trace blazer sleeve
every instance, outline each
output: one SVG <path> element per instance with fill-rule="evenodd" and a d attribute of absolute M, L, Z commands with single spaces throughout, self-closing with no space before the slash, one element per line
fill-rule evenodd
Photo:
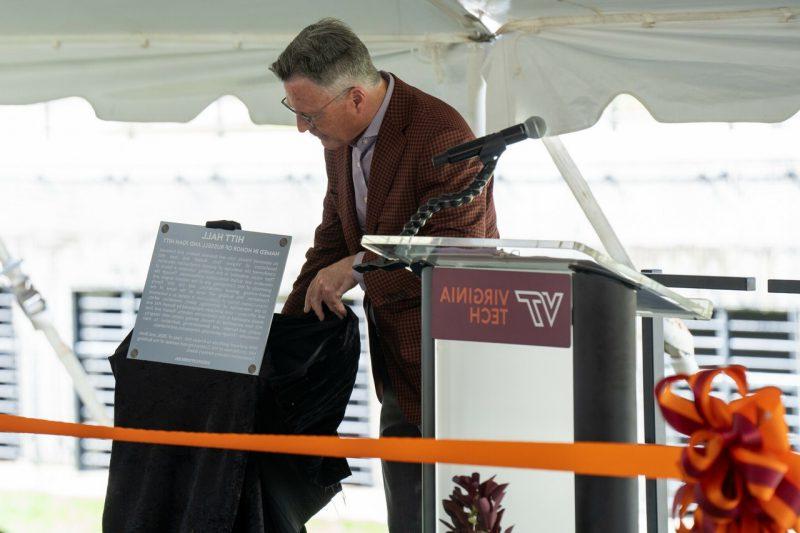
<path fill-rule="evenodd" d="M 431 135 L 418 162 L 416 190 L 419 205 L 444 194 L 459 192 L 467 188 L 483 166 L 477 158 L 453 164 L 448 164 L 433 168 L 432 156 L 444 151 L 453 146 L 473 139 L 471 132 L 459 129 L 452 129 L 438 132 Z M 448 237 L 468 237 L 481 238 L 486 237 L 487 198 L 491 193 L 491 181 L 484 191 L 470 203 L 462 206 L 443 209 L 433 215 L 417 235 Z"/>
<path fill-rule="evenodd" d="M 336 182 L 331 177 L 331 169 L 328 168 L 328 187 L 323 202 L 323 208 L 322 221 L 315 230 L 313 246 L 306 251 L 305 261 L 300 273 L 293 286 L 292 290 L 283 307 L 282 314 L 291 315 L 302 315 L 306 292 L 311 282 L 320 270 L 347 256 L 348 252 L 341 222 L 337 210 L 337 199 Z"/>

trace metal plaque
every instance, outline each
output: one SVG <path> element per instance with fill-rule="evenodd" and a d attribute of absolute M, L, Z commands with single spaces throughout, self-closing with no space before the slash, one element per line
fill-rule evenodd
<path fill-rule="evenodd" d="M 202 226 L 161 222 L 127 358 L 257 375 L 260 369 L 292 237 L 238 230 L 209 229 Z"/>

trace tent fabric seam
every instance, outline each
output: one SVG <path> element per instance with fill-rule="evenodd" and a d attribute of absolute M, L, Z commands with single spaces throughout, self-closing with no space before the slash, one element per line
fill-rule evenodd
<path fill-rule="evenodd" d="M 616 24 L 639 24 L 645 27 L 651 27 L 657 23 L 723 21 L 754 18 L 779 17 L 782 22 L 789 22 L 800 15 L 800 8 L 777 7 L 773 8 L 729 11 L 677 12 L 664 13 L 640 12 L 564 17 L 552 17 L 521 19 L 512 21 L 505 24 L 497 31 L 497 35 L 519 32 L 533 33 L 546 29 L 551 29 L 575 26 Z"/>

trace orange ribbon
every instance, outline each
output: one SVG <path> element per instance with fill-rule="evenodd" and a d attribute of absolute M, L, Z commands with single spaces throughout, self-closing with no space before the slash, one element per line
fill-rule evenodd
<path fill-rule="evenodd" d="M 656 387 L 655 394 L 667 422 L 690 439 L 688 447 L 611 443 L 553 443 L 393 438 L 370 439 L 315 436 L 229 434 L 133 429 L 58 422 L 0 414 L 0 432 L 56 435 L 155 444 L 188 446 L 261 452 L 338 457 L 372 457 L 386 460 L 419 463 L 444 463 L 570 471 L 577 474 L 622 477 L 643 475 L 649 478 L 682 478 L 685 482 L 676 495 L 673 510 L 680 517 L 679 532 L 695 531 L 713 533 L 772 533 L 794 528 L 800 532 L 800 457 L 791 451 L 779 388 L 768 387 L 749 394 L 744 367 L 734 366 L 728 368 L 702 371 L 690 377 L 682 375 L 665 378 Z M 726 403 L 710 394 L 713 379 L 722 373 L 735 381 L 742 398 Z M 693 402 L 672 393 L 672 383 L 687 381 L 694 396 Z M 696 503 L 693 528 L 685 526 L 684 518 Z"/>
<path fill-rule="evenodd" d="M 769 386 L 749 394 L 744 366 L 735 365 L 730 367 L 701 371 L 691 376 L 681 375 L 665 378 L 656 385 L 655 394 L 666 421 L 681 433 L 689 437 L 689 446 L 683 449 L 680 460 L 680 469 L 685 483 L 674 496 L 673 513 L 679 516 L 678 532 L 739 533 L 772 533 L 794 529 L 800 532 L 800 457 L 791 451 L 780 389 Z M 728 375 L 735 383 L 742 398 L 727 403 L 711 394 L 713 380 L 720 375 Z M 694 399 L 690 400 L 672 393 L 672 384 L 682 381 L 688 383 Z M 690 529 L 683 520 L 694 507 L 694 523 Z"/>
<path fill-rule="evenodd" d="M 653 478 L 678 478 L 680 474 L 677 464 L 681 447 L 614 443 L 553 443 L 397 438 L 344 438 L 340 437 L 203 433 L 136 429 L 58 422 L 0 414 L 0 432 L 56 435 L 155 444 L 175 445 L 262 452 L 339 457 L 370 457 L 393 461 L 420 463 L 444 463 L 570 471 L 578 474 L 623 477 L 643 475 Z"/>

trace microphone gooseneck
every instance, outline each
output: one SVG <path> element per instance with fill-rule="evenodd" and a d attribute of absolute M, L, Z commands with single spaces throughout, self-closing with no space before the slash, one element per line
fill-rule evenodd
<path fill-rule="evenodd" d="M 443 195 L 429 200 L 423 205 L 418 210 L 404 226 L 401 236 L 415 236 L 419 231 L 435 213 L 445 208 L 456 207 L 471 203 L 475 197 L 479 196 L 491 178 L 498 159 L 508 145 L 530 138 L 540 138 L 546 134 L 546 125 L 543 119 L 537 116 L 531 116 L 524 122 L 504 129 L 500 131 L 453 147 L 433 158 L 434 166 L 462 161 L 474 157 L 479 157 L 484 165 L 471 184 L 462 191 Z"/>
<path fill-rule="evenodd" d="M 482 193 L 492 176 L 498 160 L 508 145 L 530 138 L 538 139 L 546 134 L 546 125 L 542 117 L 532 116 L 524 122 L 497 132 L 453 147 L 444 152 L 433 157 L 433 166 L 463 161 L 478 156 L 484 165 L 467 188 L 459 192 L 446 194 L 427 200 L 403 227 L 401 236 L 415 236 L 435 213 L 443 209 L 469 204 Z M 390 271 L 407 267 L 404 263 L 396 260 L 390 261 L 384 258 L 353 266 L 357 272 L 364 273 L 376 270 Z"/>

